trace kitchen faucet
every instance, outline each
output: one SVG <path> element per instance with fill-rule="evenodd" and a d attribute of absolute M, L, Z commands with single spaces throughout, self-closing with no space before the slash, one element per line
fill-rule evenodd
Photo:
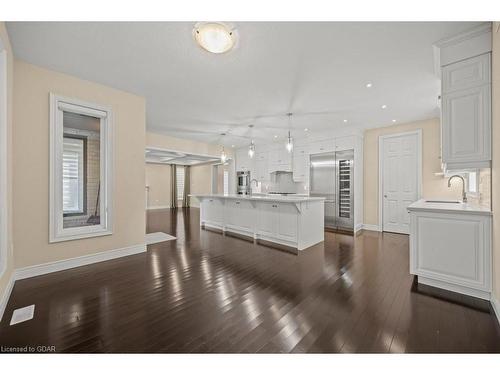
<path fill-rule="evenodd" d="M 451 187 L 451 181 L 453 178 L 457 178 L 461 179 L 462 183 L 462 202 L 465 203 L 467 202 L 467 197 L 465 189 L 465 180 L 462 176 L 458 175 L 452 175 L 448 180 L 448 187 Z"/>

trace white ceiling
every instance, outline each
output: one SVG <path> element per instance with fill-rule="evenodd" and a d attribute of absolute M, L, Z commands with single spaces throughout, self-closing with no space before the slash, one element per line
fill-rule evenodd
<path fill-rule="evenodd" d="M 234 23 L 238 30 L 239 40 L 237 48 L 224 55 L 210 54 L 197 46 L 192 39 L 193 22 L 115 23 L 89 22 L 78 23 L 24 22 L 9 22 L 7 26 L 16 57 L 35 64 L 145 96 L 147 100 L 147 126 L 149 130 L 191 139 L 239 146 L 248 144 L 250 137 L 259 142 L 267 142 L 276 135 L 284 139 L 288 130 L 286 112 L 293 112 L 292 127 L 294 137 L 303 137 L 306 126 L 311 134 L 344 127 L 369 128 L 391 124 L 393 119 L 400 123 L 429 118 L 438 114 L 437 103 L 439 80 L 434 73 L 432 43 L 478 25 L 478 23 L 454 22 L 425 23 L 417 22 L 396 23 L 340 22 L 295 23 L 273 22 Z M 369 90 L 365 86 L 369 81 L 374 85 Z M 256 125 L 251 131 L 248 124 Z"/>

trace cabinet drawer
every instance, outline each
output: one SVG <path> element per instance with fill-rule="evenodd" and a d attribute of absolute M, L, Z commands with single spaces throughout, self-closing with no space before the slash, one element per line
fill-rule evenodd
<path fill-rule="evenodd" d="M 461 90 L 483 85 L 491 83 L 491 78 L 490 73 L 491 69 L 490 65 L 491 54 L 487 53 L 479 56 L 448 65 L 443 67 L 442 72 L 442 93 L 444 94 L 459 90 Z"/>

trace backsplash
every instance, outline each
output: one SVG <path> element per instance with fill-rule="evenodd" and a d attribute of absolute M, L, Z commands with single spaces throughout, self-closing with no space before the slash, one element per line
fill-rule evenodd
<path fill-rule="evenodd" d="M 308 194 L 307 184 L 303 182 L 294 182 L 292 176 L 292 172 L 276 172 L 271 174 L 271 181 L 259 183 L 260 187 L 260 192 L 263 193 L 274 192 L 293 193 Z"/>

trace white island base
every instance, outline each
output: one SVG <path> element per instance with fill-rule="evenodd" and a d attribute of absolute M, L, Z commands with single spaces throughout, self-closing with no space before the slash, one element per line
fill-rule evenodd
<path fill-rule="evenodd" d="M 266 196 L 206 195 L 193 195 L 200 200 L 200 225 L 207 228 L 218 229 L 224 232 L 230 232 L 260 240 L 285 246 L 285 250 L 297 253 L 302 250 L 324 241 L 324 199 L 315 197 L 270 197 Z"/>

